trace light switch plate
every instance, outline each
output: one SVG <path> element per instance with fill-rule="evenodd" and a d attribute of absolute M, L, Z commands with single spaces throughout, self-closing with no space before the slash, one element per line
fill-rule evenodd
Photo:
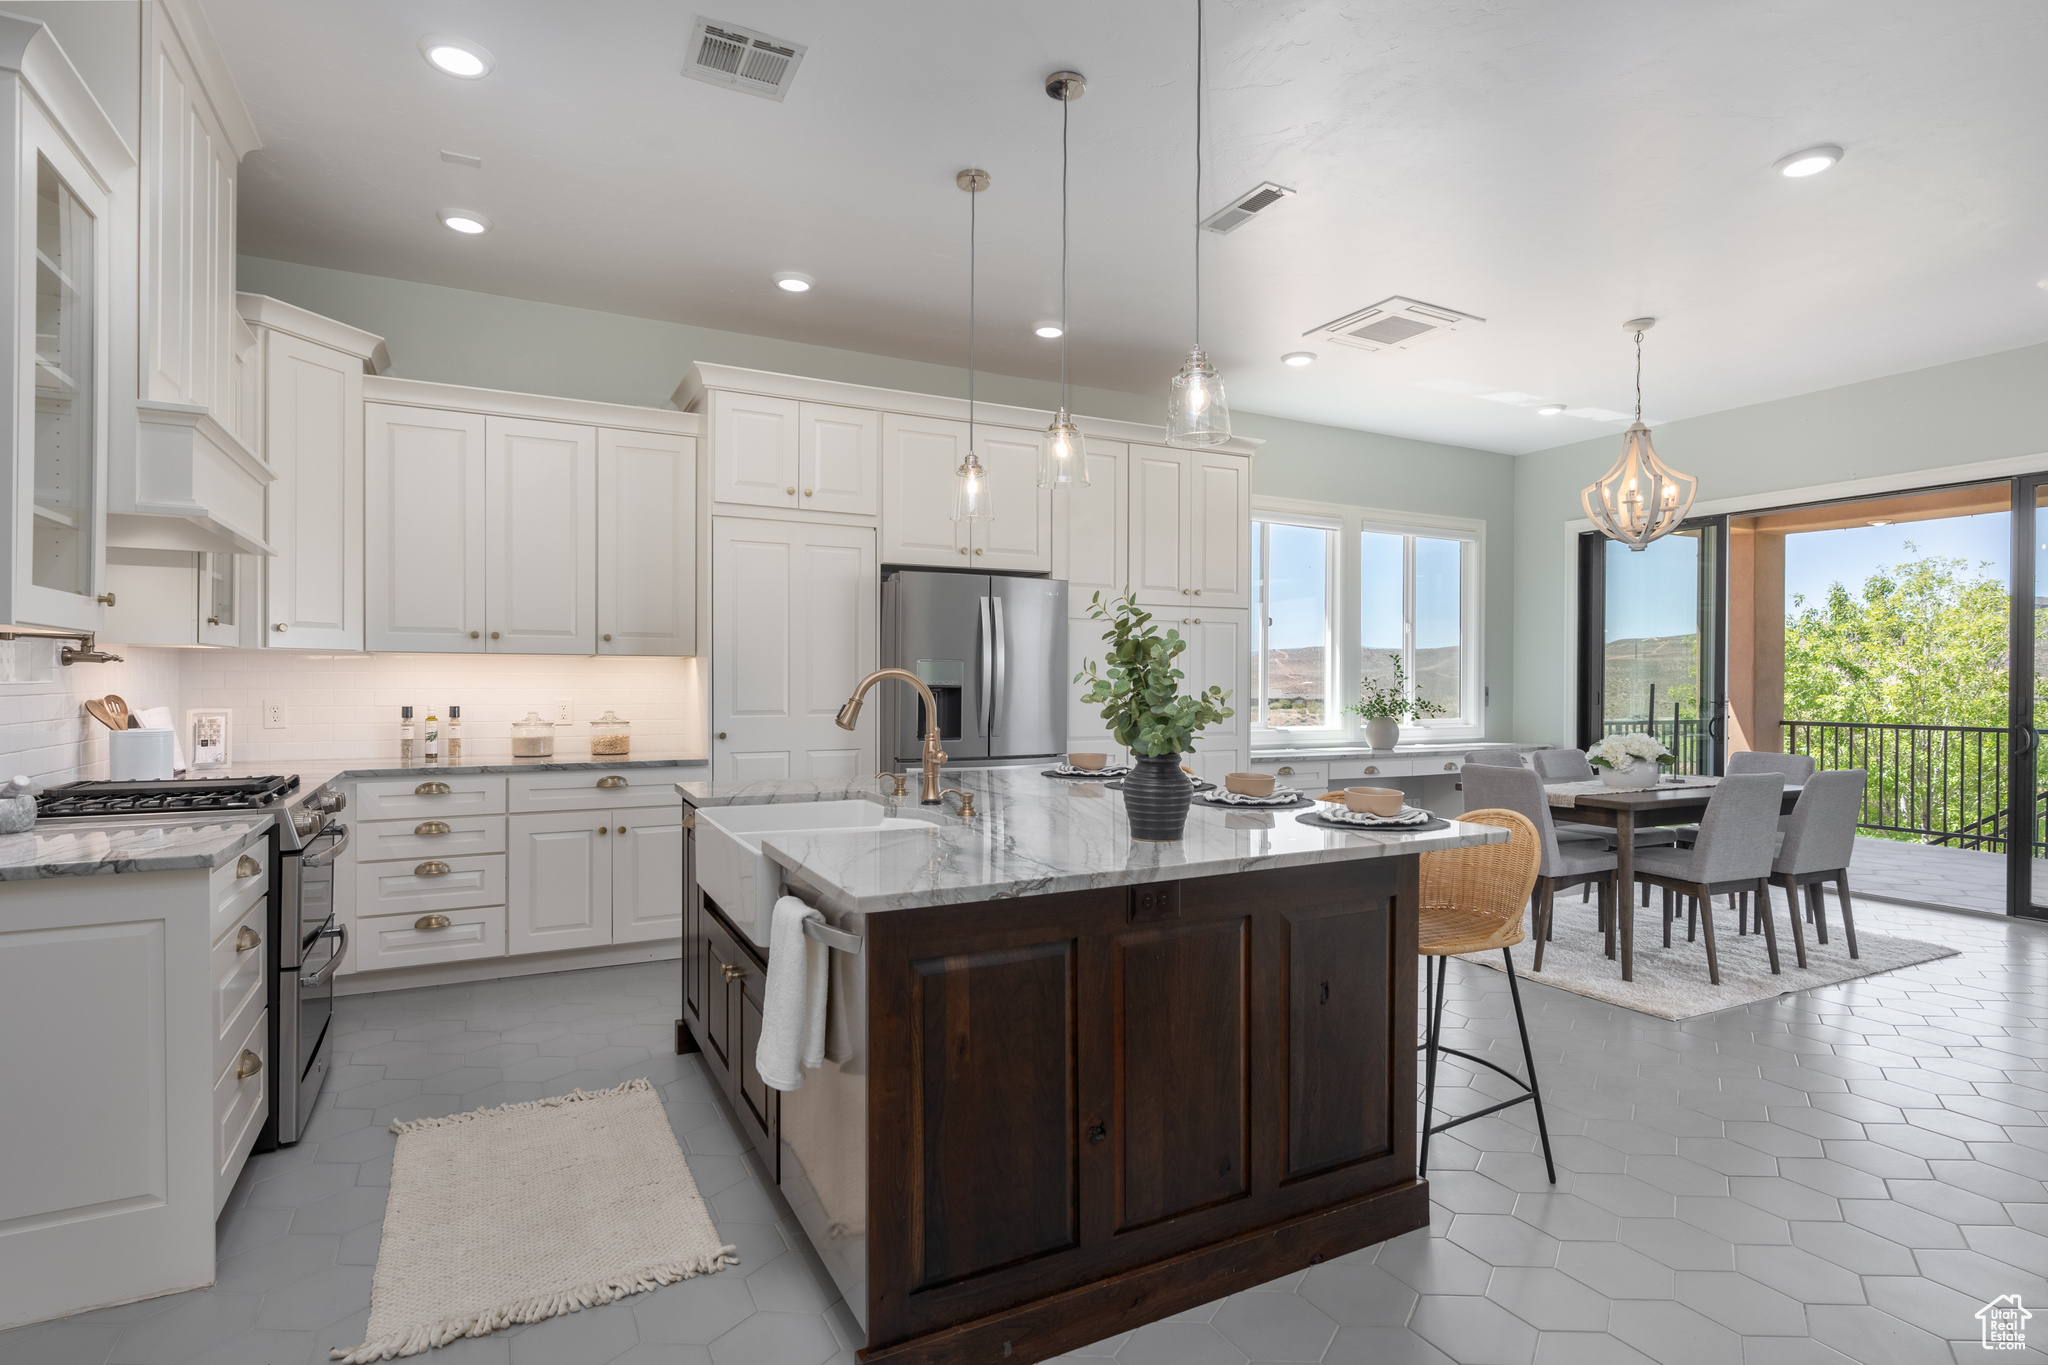
<path fill-rule="evenodd" d="M 287 729 L 286 709 L 283 702 L 265 700 L 262 704 L 262 729 Z"/>

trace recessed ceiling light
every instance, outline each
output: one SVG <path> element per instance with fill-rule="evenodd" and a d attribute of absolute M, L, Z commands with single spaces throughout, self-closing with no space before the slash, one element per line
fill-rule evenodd
<path fill-rule="evenodd" d="M 1549 417 L 1559 415 L 1566 411 L 1566 405 L 1559 403 L 1549 403 L 1535 408 L 1537 415 Z"/>
<path fill-rule="evenodd" d="M 2048 277 L 2037 281 L 2037 287 L 2048 292 Z"/>
<path fill-rule="evenodd" d="M 1040 324 L 1034 329 L 1037 336 L 1046 339 L 1055 339 L 1063 336 L 1063 329 L 1059 324 L 1050 322 Z"/>
<path fill-rule="evenodd" d="M 1836 164 L 1843 156 L 1843 148 L 1833 145 L 1821 145 L 1802 150 L 1789 155 L 1774 163 L 1774 169 L 1787 178 L 1803 178 L 1821 173 Z"/>
<path fill-rule="evenodd" d="M 1306 366 L 1313 363 L 1317 358 L 1316 353 L 1307 351 L 1298 351 L 1285 354 L 1281 358 L 1284 363 L 1290 366 L 1299 367 Z"/>
<path fill-rule="evenodd" d="M 437 216 L 442 224 L 452 230 L 465 235 L 479 235 L 489 231 L 494 225 L 486 216 L 472 209 L 441 209 Z"/>
<path fill-rule="evenodd" d="M 421 40 L 420 49 L 426 60 L 442 73 L 463 79 L 478 79 L 490 73 L 494 66 L 494 59 L 487 50 L 466 40 L 444 35 L 429 35 Z"/>
<path fill-rule="evenodd" d="M 813 278 L 800 272 L 786 271 L 775 274 L 773 278 L 777 286 L 784 291 L 795 293 L 806 292 L 812 288 L 815 282 Z"/>

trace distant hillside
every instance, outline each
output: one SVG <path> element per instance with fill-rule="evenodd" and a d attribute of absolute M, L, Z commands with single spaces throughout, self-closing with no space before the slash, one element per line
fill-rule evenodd
<path fill-rule="evenodd" d="M 1697 634 L 1634 638 L 1608 641 L 1605 652 L 1605 692 L 1603 710 L 1606 716 L 1616 720 L 1646 717 L 1654 685 L 1658 716 L 1668 719 L 1672 703 L 1677 700 L 1688 717 L 1696 712 L 1699 691 Z"/>
<path fill-rule="evenodd" d="M 1323 646 L 1271 650 L 1268 661 L 1269 695 L 1274 704 L 1269 723 L 1276 725 L 1322 724 L 1326 672 Z M 1420 695 L 1456 708 L 1458 698 L 1458 648 L 1452 647 L 1417 650 L 1417 681 Z M 1392 672 L 1387 649 L 1368 649 L 1365 654 L 1368 676 L 1390 682 Z M 1358 688 L 1339 680 L 1335 705 L 1340 710 L 1357 702 Z"/>

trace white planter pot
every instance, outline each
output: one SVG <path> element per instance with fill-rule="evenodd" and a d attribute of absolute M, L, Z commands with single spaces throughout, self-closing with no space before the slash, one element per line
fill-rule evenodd
<path fill-rule="evenodd" d="M 1390 751 L 1396 748 L 1400 733 L 1400 721 L 1392 719 L 1368 719 L 1365 724 L 1366 738 L 1373 749 Z"/>
<path fill-rule="evenodd" d="M 1651 760 L 1637 759 L 1624 768 L 1600 768 L 1601 780 L 1609 788 L 1629 790 L 1645 789 L 1657 785 L 1659 778 L 1658 764 Z"/>

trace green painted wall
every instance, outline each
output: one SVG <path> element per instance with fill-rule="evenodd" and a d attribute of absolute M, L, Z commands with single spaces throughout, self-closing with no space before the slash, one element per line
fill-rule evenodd
<path fill-rule="evenodd" d="M 669 406 L 669 396 L 690 364 L 700 360 L 904 390 L 965 396 L 965 369 L 243 256 L 237 269 L 240 289 L 269 295 L 386 337 L 394 376 L 649 406 Z M 1237 433 L 1267 442 L 1254 464 L 1255 493 L 1485 519 L 1488 527 L 1486 681 L 1491 691 L 1488 737 L 1512 738 L 1514 655 L 1514 460 L 1504 455 L 1238 411 L 1234 416 Z M 1155 424 L 1165 416 L 1163 392 L 1153 395 L 1074 387 L 1071 404 L 1076 412 Z M 991 401 L 1038 407 L 1055 406 L 1058 387 L 1045 381 L 982 373 L 976 394 Z"/>
<path fill-rule="evenodd" d="M 1671 465 L 1701 478 L 1700 501 L 1759 497 L 1846 480 L 2041 454 L 2048 469 L 2048 345 L 2039 345 L 1661 425 L 1653 434 L 1657 450 Z M 1584 518 L 1579 491 L 1610 468 L 1621 448 L 1620 431 L 1521 457 L 1515 462 L 1514 501 L 1515 739 L 1569 744 L 1567 681 L 1569 605 L 1575 590 L 1575 554 L 1566 523 Z"/>

